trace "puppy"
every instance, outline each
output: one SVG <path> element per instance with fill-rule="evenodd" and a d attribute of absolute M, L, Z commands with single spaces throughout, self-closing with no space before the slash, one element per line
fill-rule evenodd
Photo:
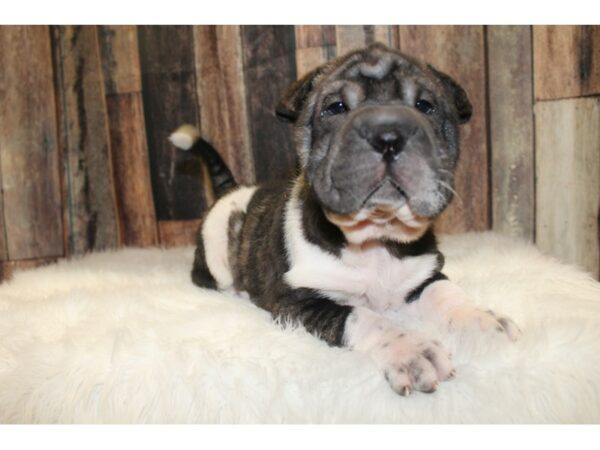
<path fill-rule="evenodd" d="M 345 55 L 310 72 L 290 87 L 275 110 L 278 117 L 293 123 L 301 173 L 294 179 L 233 189 L 232 176 L 213 149 L 201 149 L 218 183 L 217 192 L 227 191 L 208 212 L 198 233 L 192 279 L 198 286 L 244 294 L 276 318 L 299 322 L 310 332 L 329 344 L 367 353 L 381 369 L 393 390 L 404 396 L 414 391 L 431 392 L 455 374 L 449 353 L 440 342 L 401 328 L 385 316 L 417 304 L 422 317 L 450 329 L 470 327 L 504 333 L 513 340 L 520 336 L 517 326 L 509 319 L 470 305 L 465 292 L 442 273 L 444 259 L 437 247 L 431 223 L 449 204 L 453 195 L 453 178 L 459 152 L 459 125 L 471 119 L 471 105 L 464 90 L 448 76 L 425 64 L 378 43 Z M 172 141 L 180 147 L 198 146 L 196 131 L 182 129 L 172 135 Z"/>

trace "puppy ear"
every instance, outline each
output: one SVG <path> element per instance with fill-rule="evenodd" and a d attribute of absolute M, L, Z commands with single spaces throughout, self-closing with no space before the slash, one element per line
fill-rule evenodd
<path fill-rule="evenodd" d="M 318 67 L 293 83 L 283 95 L 276 107 L 275 111 L 276 115 L 280 120 L 294 123 L 298 118 L 310 93 L 313 90 L 317 76 L 323 72 L 322 67 Z"/>
<path fill-rule="evenodd" d="M 472 115 L 472 106 L 464 89 L 449 76 L 439 71 L 430 65 L 428 66 L 432 71 L 441 81 L 452 97 L 454 102 L 454 105 L 458 114 L 459 123 L 463 124 L 469 121 Z"/>

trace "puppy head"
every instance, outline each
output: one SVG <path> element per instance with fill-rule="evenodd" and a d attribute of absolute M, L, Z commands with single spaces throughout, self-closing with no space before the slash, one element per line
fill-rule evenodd
<path fill-rule="evenodd" d="M 294 123 L 296 130 L 296 147 L 306 178 L 330 220 L 360 241 L 363 236 L 396 238 L 405 241 L 418 237 L 435 217 L 443 211 L 452 199 L 453 176 L 458 156 L 458 126 L 471 118 L 471 105 L 464 90 L 449 77 L 430 66 L 378 43 L 364 49 L 352 52 L 315 69 L 293 84 L 284 95 L 276 110 L 278 117 Z M 394 237 L 393 229 L 404 231 Z"/>

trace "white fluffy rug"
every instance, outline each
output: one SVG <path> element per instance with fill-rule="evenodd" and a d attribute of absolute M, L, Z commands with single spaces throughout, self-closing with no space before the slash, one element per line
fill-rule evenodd
<path fill-rule="evenodd" d="M 445 237 L 441 242 L 447 258 L 446 274 L 466 288 L 479 303 L 511 316 L 525 332 L 520 342 L 512 343 L 499 334 L 484 336 L 479 334 L 439 335 L 455 355 L 456 379 L 442 384 L 435 394 L 416 393 L 406 398 L 397 396 L 367 357 L 342 349 L 330 348 L 301 329 L 282 329 L 250 301 L 196 288 L 189 279 L 193 248 L 167 250 L 135 249 L 89 255 L 84 258 L 18 274 L 13 281 L 0 287 L 0 423 L 307 423 L 533 423 L 600 423 L 600 284 L 581 272 L 540 255 L 535 248 L 490 233 Z M 414 325 L 435 334 L 425 324 Z"/>

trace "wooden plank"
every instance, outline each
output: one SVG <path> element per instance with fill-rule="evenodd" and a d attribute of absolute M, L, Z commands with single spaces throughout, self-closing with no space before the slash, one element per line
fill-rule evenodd
<path fill-rule="evenodd" d="M 196 96 L 196 86 L 193 39 L 193 28 L 189 26 L 138 26 L 138 40 L 142 73 L 143 99 L 155 209 L 158 220 L 183 220 L 201 217 L 207 206 L 204 194 L 203 162 L 195 156 L 177 149 L 168 140 L 169 135 L 183 123 L 200 124 L 200 113 Z"/>
<path fill-rule="evenodd" d="M 98 32 L 102 61 L 102 69 L 104 78 L 106 95 L 135 92 L 141 92 L 141 77 L 136 26 L 109 25 L 111 26 L 98 26 Z"/>
<path fill-rule="evenodd" d="M 65 173 L 64 177 L 67 188 L 67 196 L 68 254 L 77 254 L 92 250 L 112 248 L 120 245 L 119 229 L 113 179 L 108 121 L 96 28 L 92 26 L 53 26 L 53 33 L 56 59 L 55 64 L 57 71 L 62 102 L 61 109 L 64 117 L 61 123 Z"/>
<path fill-rule="evenodd" d="M 490 117 L 492 193 L 492 228 L 509 235 L 533 241 L 534 237 L 534 178 L 534 154 L 532 84 L 531 26 L 489 26 L 487 29 L 489 105 Z"/>
<path fill-rule="evenodd" d="M 296 78 L 295 49 L 294 26 L 241 26 L 244 73 L 252 149 L 255 163 L 256 180 L 259 182 L 272 179 L 288 177 L 295 169 L 297 161 L 293 143 L 292 130 L 290 125 L 277 120 L 274 115 L 274 109 L 282 94 Z"/>
<path fill-rule="evenodd" d="M 375 25 L 374 28 L 374 41 L 382 43 L 392 48 L 399 48 L 399 41 L 398 26 L 386 25 Z"/>
<path fill-rule="evenodd" d="M 334 46 L 336 43 L 336 30 L 334 25 L 296 25 L 295 30 L 296 48 L 309 48 L 330 46 Z"/>
<path fill-rule="evenodd" d="M 600 172 L 600 98 L 582 98 L 555 101 L 539 102 L 535 105 L 536 159 L 537 188 L 536 193 L 536 243 L 544 251 L 561 259 L 566 262 L 578 265 L 596 276 L 599 272 L 600 262 L 599 252 Z"/>
<path fill-rule="evenodd" d="M 255 177 L 253 156 L 250 144 L 245 87 L 243 77 L 241 40 L 239 26 L 194 26 L 194 35 L 198 96 L 201 100 L 202 110 L 201 124 L 202 136 L 211 143 L 219 151 L 238 182 L 244 184 L 253 184 Z"/>
<path fill-rule="evenodd" d="M 350 51 L 358 49 L 375 42 L 375 27 L 370 25 L 350 25 L 352 26 L 344 25 L 338 25 L 336 28 L 336 34 L 337 54 L 340 56 Z"/>
<path fill-rule="evenodd" d="M 331 26 L 325 25 L 321 26 L 317 25 L 295 25 L 296 47 L 296 61 L 297 73 L 299 78 L 310 71 L 319 66 L 336 57 L 336 37 L 335 26 Z"/>
<path fill-rule="evenodd" d="M 37 259 L 32 259 L 12 261 L 0 261 L 0 283 L 5 282 L 13 278 L 14 274 L 19 271 L 31 269 L 51 264 L 57 262 L 59 258 L 39 258 Z"/>
<path fill-rule="evenodd" d="M 130 246 L 150 246 L 158 244 L 158 238 L 149 167 L 149 160 L 145 132 L 142 101 L 140 92 L 108 96 L 106 100 L 108 110 L 115 185 L 119 215 L 120 232 L 124 244 Z"/>
<path fill-rule="evenodd" d="M 536 99 L 553 99 L 600 94 L 600 26 L 537 26 L 533 26 L 534 43 L 534 73 L 535 95 Z"/>
<path fill-rule="evenodd" d="M 0 261 L 8 260 L 8 251 L 6 241 L 6 231 L 4 219 L 3 194 L 2 193 L 2 170 L 1 155 L 2 157 L 1 146 L 0 149 Z"/>
<path fill-rule="evenodd" d="M 1 26 L 0 32 L 0 177 L 2 181 L 3 233 L 3 259 L 15 259 L 63 256 L 63 230 L 61 206 L 59 158 L 56 130 L 55 105 L 50 38 L 47 26 Z"/>
<path fill-rule="evenodd" d="M 455 190 L 459 193 L 451 205 L 438 220 L 437 227 L 442 232 L 462 232 L 470 230 L 485 230 L 490 228 L 488 159 L 486 131 L 486 100 L 485 89 L 486 83 L 483 26 L 400 26 L 400 43 L 402 51 L 427 62 L 449 75 L 465 89 L 473 106 L 473 116 L 470 122 L 461 127 L 461 151 L 455 179 Z"/>
<path fill-rule="evenodd" d="M 124 245 L 133 246 L 149 246 L 158 244 L 158 235 L 152 190 L 146 134 L 141 94 L 141 75 L 136 26 L 99 26 L 98 31 L 109 121 L 109 127 L 120 231 Z"/>
<path fill-rule="evenodd" d="M 196 233 L 201 223 L 201 219 L 195 219 L 197 220 L 177 221 L 159 221 L 158 224 L 161 246 L 166 247 L 170 247 L 191 245 L 195 244 Z"/>

